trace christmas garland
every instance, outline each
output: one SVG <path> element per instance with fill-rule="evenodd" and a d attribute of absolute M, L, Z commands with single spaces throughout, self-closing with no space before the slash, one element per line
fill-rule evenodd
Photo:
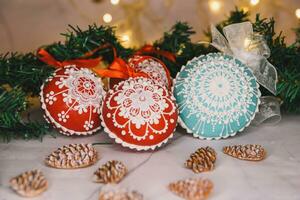
<path fill-rule="evenodd" d="M 31 122 L 30 119 L 24 120 L 22 113 L 27 110 L 30 105 L 29 97 L 38 95 L 40 87 L 47 77 L 54 71 L 53 67 L 43 62 L 38 58 L 36 53 L 21 54 L 17 53 L 7 53 L 0 56 L 0 138 L 4 141 L 8 141 L 14 138 L 32 139 L 41 138 L 47 134 L 52 134 L 49 127 L 46 123 L 36 122 Z M 281 32 L 277 35 L 274 30 L 275 22 L 273 18 L 269 19 L 265 19 L 257 15 L 253 24 L 254 30 L 264 36 L 267 43 L 271 51 L 271 56 L 269 60 L 276 68 L 278 73 L 277 96 L 282 102 L 282 111 L 289 113 L 300 113 L 300 26 L 295 30 L 296 36 L 296 41 L 290 45 L 285 44 L 285 39 Z M 85 32 L 78 27 L 71 27 L 66 33 L 62 34 L 65 38 L 65 42 L 60 42 L 41 47 L 54 57 L 57 60 L 61 62 L 68 60 L 77 59 L 82 57 L 93 50 L 98 49 L 88 58 L 93 59 L 101 57 L 103 62 L 109 64 L 114 61 L 114 50 L 119 57 L 125 60 L 134 53 L 134 49 L 123 47 L 115 34 L 114 28 L 105 26 L 91 25 Z M 173 78 L 180 70 L 182 65 L 185 65 L 188 61 L 197 56 L 218 51 L 213 47 L 191 41 L 191 36 L 196 32 L 186 23 L 179 22 L 174 25 L 170 31 L 165 33 L 161 39 L 153 43 L 153 47 L 162 51 L 166 51 L 170 52 L 176 56 L 176 62 L 171 61 L 163 55 L 152 52 L 148 52 L 149 55 L 157 57 L 165 63 Z M 224 26 L 234 23 L 249 21 L 249 13 L 243 11 L 237 9 L 230 13 L 229 17 L 216 26 L 220 32 Z M 98 48 L 106 44 L 110 44 L 114 48 Z M 269 95 L 268 91 L 262 90 L 263 95 Z M 211 36 L 209 30 L 206 33 L 209 39 Z"/>

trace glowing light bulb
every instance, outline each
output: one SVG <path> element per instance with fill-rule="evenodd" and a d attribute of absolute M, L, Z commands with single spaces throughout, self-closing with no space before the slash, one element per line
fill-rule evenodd
<path fill-rule="evenodd" d="M 298 8 L 297 10 L 296 8 L 295 14 L 298 19 L 300 19 L 300 8 Z"/>
<path fill-rule="evenodd" d="M 119 1 L 121 0 L 110 0 L 111 4 L 115 5 L 119 4 Z"/>
<path fill-rule="evenodd" d="M 254 6 L 258 4 L 260 0 L 250 0 L 250 4 Z"/>
<path fill-rule="evenodd" d="M 209 6 L 212 11 L 215 12 L 219 11 L 221 7 L 221 2 L 217 0 L 212 0 L 210 1 L 209 2 Z"/>
<path fill-rule="evenodd" d="M 106 23 L 110 23 L 112 20 L 112 15 L 108 13 L 107 13 L 103 15 L 103 21 Z"/>

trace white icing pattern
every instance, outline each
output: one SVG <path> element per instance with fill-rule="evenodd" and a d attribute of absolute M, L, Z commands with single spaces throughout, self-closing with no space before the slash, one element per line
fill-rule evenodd
<path fill-rule="evenodd" d="M 87 120 L 83 125 L 83 128 L 87 131 L 97 128 L 98 127 L 94 127 L 94 122 L 92 119 L 92 113 L 100 114 L 101 103 L 102 99 L 105 94 L 102 84 L 101 80 L 93 74 L 91 70 L 84 68 L 78 68 L 74 66 L 65 67 L 63 75 L 57 72 L 63 69 L 58 69 L 51 78 L 46 81 L 47 82 L 52 81 L 53 78 L 58 78 L 55 82 L 56 88 L 45 94 L 45 102 L 44 100 L 45 106 L 42 107 L 46 107 L 53 106 L 60 95 L 63 101 L 66 105 L 66 109 L 59 112 L 56 117 L 49 114 L 47 114 L 51 121 L 56 121 L 53 119 L 57 118 L 60 124 L 66 123 L 71 119 L 69 115 L 69 111 L 76 111 L 80 115 L 84 113 L 89 113 L 89 116 Z M 42 87 L 42 93 L 43 91 L 43 85 Z M 57 90 L 57 92 L 54 91 Z"/>
<path fill-rule="evenodd" d="M 169 83 L 168 76 L 165 69 L 163 65 L 157 61 L 151 58 L 147 58 L 143 60 L 142 57 L 140 56 L 134 56 L 134 58 L 132 58 L 129 60 L 130 66 L 137 70 L 145 73 L 148 74 L 149 78 L 150 78 L 164 86 L 168 87 L 170 86 Z M 141 60 L 143 61 L 139 62 L 137 61 L 137 65 L 133 65 L 131 61 L 136 61 L 134 60 Z"/>
<path fill-rule="evenodd" d="M 189 62 L 176 79 L 175 93 L 180 112 L 180 118 L 193 133 L 201 137 L 226 137 L 236 132 L 236 130 L 241 129 L 249 123 L 253 118 L 258 107 L 260 94 L 256 80 L 252 73 L 246 67 L 242 67 L 237 60 L 216 54 L 211 54 L 203 57 L 196 58 Z"/>
<path fill-rule="evenodd" d="M 122 83 L 118 88 L 118 90 L 110 90 L 110 95 L 106 103 L 107 107 L 111 110 L 115 110 L 112 114 L 108 113 L 107 117 L 112 117 L 115 126 L 121 128 L 125 128 L 128 124 L 128 132 L 134 139 L 141 140 L 146 138 L 150 129 L 157 134 L 161 134 L 165 133 L 168 128 L 168 122 L 163 115 L 171 115 L 176 112 L 175 107 L 176 108 L 175 104 L 168 98 L 166 89 L 154 84 L 150 79 L 140 78 L 138 79 L 131 79 Z M 138 136 L 132 129 L 141 129 L 145 129 L 144 135 L 139 134 Z M 154 126 L 161 123 L 165 125 L 163 128 L 157 129 L 159 128 Z M 122 134 L 124 135 L 127 133 L 123 130 Z M 122 119 L 127 119 L 125 124 Z M 173 109 L 168 109 L 170 105 Z M 149 138 L 153 139 L 153 136 Z"/>

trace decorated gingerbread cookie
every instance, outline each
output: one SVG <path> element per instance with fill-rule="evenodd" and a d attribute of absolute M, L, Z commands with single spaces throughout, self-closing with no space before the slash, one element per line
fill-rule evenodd
<path fill-rule="evenodd" d="M 78 68 L 75 66 L 66 66 L 55 71 L 53 75 L 47 79 L 42 86 L 40 95 L 42 107 L 45 112 L 44 116 L 48 122 L 58 129 L 60 133 L 67 135 L 86 135 L 91 134 L 100 129 L 100 119 L 99 117 L 101 104 L 105 93 L 101 79 L 94 74 L 91 70 L 84 68 Z"/>
<path fill-rule="evenodd" d="M 130 58 L 128 62 L 129 66 L 133 68 L 138 72 L 143 72 L 145 73 L 152 79 L 156 82 L 168 88 L 170 88 L 172 83 L 170 74 L 167 68 L 163 62 L 158 59 L 155 58 L 150 56 L 144 56 L 136 55 L 131 58 Z"/>
<path fill-rule="evenodd" d="M 105 131 L 109 133 L 109 136 L 115 139 L 117 143 L 121 143 L 123 146 L 139 150 L 155 149 L 165 143 L 173 134 L 176 127 L 178 115 L 176 106 L 173 97 L 166 88 L 150 79 L 144 78 L 131 78 L 122 82 L 121 82 L 108 92 L 104 100 L 102 107 L 102 124 L 105 128 Z"/>
<path fill-rule="evenodd" d="M 219 53 L 214 53 L 195 58 L 187 63 L 178 74 L 176 78 L 173 91 L 178 105 L 180 116 L 180 124 L 196 137 L 207 139 L 217 139 L 235 135 L 239 131 L 241 131 L 248 126 L 258 110 L 260 94 L 258 83 L 250 68 L 245 65 L 238 60 L 230 56 Z"/>

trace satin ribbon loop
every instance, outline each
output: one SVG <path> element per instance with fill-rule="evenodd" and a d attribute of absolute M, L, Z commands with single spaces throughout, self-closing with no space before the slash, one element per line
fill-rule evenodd
<path fill-rule="evenodd" d="M 77 59 L 76 59 L 61 61 L 56 60 L 51 54 L 44 49 L 39 49 L 37 53 L 38 58 L 45 63 L 52 66 L 56 68 L 60 68 L 69 65 L 75 65 L 79 67 L 89 68 L 93 70 L 96 74 L 102 77 L 117 78 L 123 79 L 127 79 L 130 77 L 148 77 L 146 73 L 140 72 L 135 72 L 133 68 L 129 67 L 127 63 L 122 59 L 118 57 L 117 58 L 117 53 L 115 47 L 112 45 L 108 43 L 105 44 L 100 46 L 84 54 L 81 58 Z M 95 68 L 102 61 L 102 57 L 96 58 L 87 58 L 93 56 L 96 52 L 102 49 L 106 49 L 107 48 L 112 48 L 114 59 L 113 61 L 107 69 Z"/>
<path fill-rule="evenodd" d="M 94 72 L 102 77 L 116 78 L 123 79 L 127 79 L 131 77 L 147 77 L 149 76 L 145 73 L 141 72 L 137 72 L 131 67 L 122 59 L 118 57 L 116 57 L 112 63 L 111 63 L 107 69 L 93 69 Z"/>
<path fill-rule="evenodd" d="M 96 67 L 102 61 L 102 57 L 94 58 L 88 58 L 93 56 L 98 51 L 102 49 L 112 48 L 114 58 L 118 57 L 117 56 L 117 53 L 115 48 L 110 43 L 106 43 L 102 45 L 84 54 L 84 55 L 77 59 L 67 60 L 63 61 L 59 61 L 52 56 L 49 52 L 42 48 L 37 51 L 37 55 L 40 60 L 47 64 L 52 66 L 56 68 L 60 68 L 69 65 L 76 65 L 77 67 L 92 68 Z"/>
<path fill-rule="evenodd" d="M 168 51 L 160 50 L 157 49 L 153 46 L 148 44 L 146 45 L 145 45 L 139 50 L 134 54 L 140 55 L 147 54 L 154 54 L 162 56 L 175 63 L 176 61 L 176 56 L 172 53 Z"/>
<path fill-rule="evenodd" d="M 60 68 L 69 65 L 75 65 L 79 67 L 90 68 L 96 67 L 101 61 L 102 59 L 101 57 L 97 58 L 91 58 L 87 59 L 85 58 L 90 56 L 88 55 L 84 55 L 82 58 L 69 60 L 61 61 L 56 60 L 53 56 L 44 49 L 39 49 L 37 53 L 38 58 L 45 63 L 52 66 L 56 68 Z"/>
<path fill-rule="evenodd" d="M 37 55 L 39 59 L 43 62 L 47 64 L 56 67 L 54 68 L 59 68 L 63 66 L 62 63 L 63 62 L 58 61 L 44 49 L 40 49 L 37 51 Z"/>

